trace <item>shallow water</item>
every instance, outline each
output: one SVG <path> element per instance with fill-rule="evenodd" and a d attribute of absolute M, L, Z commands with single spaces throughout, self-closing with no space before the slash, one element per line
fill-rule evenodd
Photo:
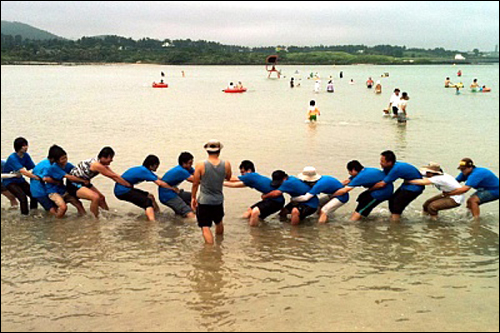
<path fill-rule="evenodd" d="M 249 228 L 239 215 L 260 196 L 251 190 L 226 190 L 226 236 L 213 248 L 204 247 L 198 227 L 176 218 L 165 208 L 156 223 L 145 223 L 140 210 L 114 199 L 111 181 L 98 177 L 95 184 L 107 197 L 113 212 L 105 213 L 100 221 L 77 217 L 71 208 L 67 219 L 58 222 L 38 213 L 24 220 L 2 199 L 2 331 L 38 330 L 189 331 L 261 331 L 272 330 L 315 331 L 391 330 L 498 331 L 499 203 L 484 206 L 482 224 L 473 224 L 463 209 L 445 213 L 438 224 L 420 217 L 420 205 L 437 191 L 430 189 L 410 207 L 401 226 L 389 224 L 387 206 L 383 204 L 368 221 L 353 224 L 347 221 L 356 201 L 341 209 L 331 224 L 319 227 L 312 219 L 295 228 L 274 218 L 257 228 Z M 499 174 L 499 66 L 464 66 L 466 86 L 475 76 L 494 89 L 490 94 L 471 94 L 465 89 L 460 97 L 442 87 L 445 76 L 453 76 L 459 68 L 448 66 L 380 67 L 375 66 L 284 68 L 286 80 L 266 80 L 262 67 L 172 67 L 128 66 L 36 67 L 2 66 L 1 156 L 5 158 L 11 151 L 12 140 L 19 135 L 29 138 L 32 158 L 39 162 L 53 142 L 65 147 L 73 163 L 94 156 L 103 145 L 112 145 L 118 153 L 112 166 L 118 173 L 140 163 L 149 152 L 161 157 L 160 175 L 173 166 L 180 151 L 191 150 L 200 161 L 205 156 L 201 146 L 207 139 L 218 138 L 225 144 L 224 155 L 236 168 L 242 159 L 253 159 L 261 173 L 269 174 L 279 167 L 294 175 L 307 165 L 315 165 L 320 173 L 345 178 L 345 163 L 358 158 L 367 166 L 378 166 L 379 152 L 392 148 L 400 158 L 419 166 L 432 161 L 440 162 L 452 175 L 460 158 L 468 156 Z M 410 92 L 410 122 L 404 128 L 381 116 L 394 87 Z M 337 93 L 313 95 L 313 82 L 305 79 L 306 73 L 319 71 L 324 79 L 343 70 L 347 79 L 336 81 Z M 380 97 L 367 90 L 363 83 L 369 75 L 375 77 L 390 71 L 391 77 L 383 80 L 384 92 Z M 308 103 L 314 97 L 323 115 L 315 127 L 304 123 Z M 225 95 L 221 91 L 230 80 L 242 80 L 250 91 L 243 95 Z M 163 69 L 172 88 L 161 91 L 149 87 Z M 296 69 L 303 73 L 302 87 L 290 90 L 287 80 Z M 143 184 L 139 187 L 154 192 L 154 186 Z M 186 70 L 187 78 L 181 79 L 180 70 Z M 358 84 L 347 85 L 352 77 Z"/>

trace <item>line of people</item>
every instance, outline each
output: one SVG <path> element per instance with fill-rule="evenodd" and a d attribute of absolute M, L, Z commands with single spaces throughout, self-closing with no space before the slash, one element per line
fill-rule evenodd
<path fill-rule="evenodd" d="M 158 194 L 160 202 L 185 218 L 197 219 L 206 243 L 214 243 L 211 228 L 215 223 L 217 234 L 223 234 L 224 202 L 223 188 L 252 188 L 262 193 L 262 200 L 249 208 L 244 215 L 252 226 L 257 226 L 261 220 L 278 213 L 283 217 L 290 216 L 292 225 L 296 225 L 309 216 L 319 213 L 319 223 L 326 223 L 330 215 L 349 202 L 350 192 L 356 188 L 367 189 L 357 199 L 358 204 L 351 218 L 353 222 L 369 216 L 375 208 L 387 200 L 393 221 L 399 221 L 406 208 L 424 192 L 426 186 L 434 185 L 443 193 L 428 200 L 423 207 L 425 214 L 437 219 L 440 211 L 456 208 L 465 203 L 465 194 L 473 189 L 478 190 L 467 201 L 467 206 L 477 220 L 480 216 L 480 205 L 499 200 L 499 179 L 491 170 L 477 167 L 471 159 L 463 159 L 459 164 L 460 175 L 456 178 L 444 173 L 440 165 L 433 162 L 420 170 L 414 166 L 398 160 L 393 151 L 386 151 L 381 154 L 381 169 L 364 166 L 361 162 L 355 160 L 347 164 L 348 179 L 341 181 L 331 176 L 320 176 L 314 167 L 306 167 L 297 178 L 280 169 L 272 173 L 272 179 L 257 173 L 253 162 L 246 160 L 240 164 L 240 177 L 233 176 L 230 163 L 221 159 L 222 143 L 216 140 L 209 141 L 204 147 L 209 157 L 194 168 L 194 156 L 187 152 L 180 153 L 178 165 L 170 170 L 160 179 L 155 173 L 160 165 L 159 157 L 152 155 L 147 156 L 142 165 L 130 168 L 120 176 L 109 168 L 116 154 L 111 147 L 104 147 L 97 156 L 74 165 L 68 162 L 68 154 L 58 145 L 50 147 L 47 158 L 36 165 L 28 153 L 29 145 L 25 138 L 17 138 L 14 142 L 14 151 L 2 165 L 2 193 L 13 202 L 19 199 L 21 214 L 26 215 L 40 203 L 44 209 L 60 219 L 66 214 L 68 204 L 74 205 L 80 215 L 87 213 L 80 200 L 90 200 L 90 211 L 98 219 L 100 209 L 109 210 L 105 196 L 90 182 L 97 176 L 101 174 L 115 182 L 114 194 L 118 200 L 131 203 L 145 210 L 148 220 L 153 221 L 160 209 L 154 195 L 134 187 L 143 182 L 153 182 L 159 187 Z M 178 188 L 185 180 L 192 183 L 192 193 L 184 191 Z M 394 182 L 403 180 L 401 187 L 394 192 Z M 285 206 L 284 193 L 291 197 L 290 203 Z M 31 180 L 29 185 L 24 176 Z"/>

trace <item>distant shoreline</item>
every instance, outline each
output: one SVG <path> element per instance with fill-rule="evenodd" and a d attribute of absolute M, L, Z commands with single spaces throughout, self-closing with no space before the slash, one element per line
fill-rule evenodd
<path fill-rule="evenodd" d="M 231 64 L 227 65 L 213 64 L 184 64 L 180 65 L 144 62 L 138 63 L 116 62 L 54 62 L 32 61 L 5 61 L 0 65 L 11 66 L 114 66 L 139 65 L 175 66 L 179 67 L 186 66 L 201 66 L 205 67 L 212 66 L 261 66 L 254 64 Z M 438 65 L 492 65 L 499 64 L 498 60 L 497 62 L 480 62 L 476 63 L 468 62 L 459 62 L 461 63 L 448 62 L 412 63 L 377 64 L 373 63 L 343 64 L 338 65 L 334 64 L 327 65 L 323 64 L 303 64 L 299 63 L 289 64 L 281 64 L 282 67 L 289 66 L 340 66 L 344 67 L 351 66 L 408 66 L 431 65 L 431 66 Z"/>

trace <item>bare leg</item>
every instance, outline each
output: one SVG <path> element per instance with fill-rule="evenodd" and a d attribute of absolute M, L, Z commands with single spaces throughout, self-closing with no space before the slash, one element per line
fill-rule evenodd
<path fill-rule="evenodd" d="M 209 227 L 205 227 L 203 228 L 202 229 L 202 233 L 206 244 L 213 245 L 214 243 L 214 238 L 211 230 Z"/>
<path fill-rule="evenodd" d="M 10 201 L 11 207 L 12 208 L 17 208 L 19 206 L 16 198 L 13 194 L 8 191 L 4 191 L 6 192 L 2 192 L 2 196 L 3 195 Z"/>
<path fill-rule="evenodd" d="M 475 220 L 478 221 L 480 220 L 480 201 L 479 197 L 475 196 L 472 196 L 467 202 L 467 206 L 469 210 L 470 210 Z"/>
<path fill-rule="evenodd" d="M 145 212 L 146 212 L 146 215 L 148 219 L 148 221 L 153 222 L 155 221 L 155 211 L 154 207 L 148 207 Z"/>
<path fill-rule="evenodd" d="M 292 211 L 291 224 L 295 226 L 300 224 L 300 211 L 296 208 L 295 207 Z"/>
<path fill-rule="evenodd" d="M 325 213 L 321 211 L 320 213 L 320 217 L 318 222 L 321 224 L 324 224 L 328 223 L 328 214 Z"/>
<path fill-rule="evenodd" d="M 104 195 L 94 186 L 91 189 L 91 190 L 99 195 L 99 207 L 104 210 L 109 211 L 109 207 L 106 201 L 106 199 Z"/>
<path fill-rule="evenodd" d="M 185 218 L 190 219 L 195 219 L 196 217 L 196 215 L 192 212 L 188 213 L 185 217 Z"/>
<path fill-rule="evenodd" d="M 351 218 L 351 221 L 356 222 L 356 221 L 360 221 L 363 217 L 362 215 L 356 212 L 354 212 Z"/>
<path fill-rule="evenodd" d="M 260 221 L 260 217 L 261 213 L 259 208 L 257 206 L 256 209 L 255 207 L 251 213 L 251 216 L 249 224 L 252 227 L 256 227 L 258 226 Z"/>
<path fill-rule="evenodd" d="M 149 194 L 149 198 L 152 200 L 153 204 L 153 206 L 154 212 L 158 213 L 160 212 L 160 208 L 154 196 L 155 195 Z"/>
<path fill-rule="evenodd" d="M 92 214 L 93 214 L 95 218 L 99 218 L 99 207 L 101 203 L 101 198 L 98 193 L 92 190 L 85 187 L 80 188 L 77 193 L 78 198 L 87 200 L 91 201 L 90 210 Z"/>
<path fill-rule="evenodd" d="M 401 215 L 396 214 L 392 214 L 391 221 L 395 223 L 400 223 L 401 219 Z"/>
<path fill-rule="evenodd" d="M 243 218 L 246 219 L 250 219 L 252 215 L 253 210 L 250 208 L 243 214 Z"/>
<path fill-rule="evenodd" d="M 216 235 L 223 235 L 224 233 L 224 225 L 222 221 L 220 224 L 216 225 Z"/>
<path fill-rule="evenodd" d="M 86 211 L 81 202 L 81 201 L 76 198 L 72 196 L 68 196 L 67 199 L 67 201 L 77 209 L 78 213 L 79 216 L 83 216 L 86 215 Z"/>

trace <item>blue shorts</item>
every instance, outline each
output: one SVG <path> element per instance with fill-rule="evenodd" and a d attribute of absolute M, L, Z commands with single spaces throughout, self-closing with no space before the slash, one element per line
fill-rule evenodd
<path fill-rule="evenodd" d="M 43 196 L 45 197 L 41 197 L 35 198 L 41 205 L 46 211 L 50 211 L 51 209 L 56 207 L 55 203 L 47 196 Z"/>
<path fill-rule="evenodd" d="M 480 200 L 480 205 L 481 205 L 499 200 L 500 198 L 498 194 L 493 193 L 490 191 L 482 189 L 483 190 L 479 190 L 472 196 L 477 196 Z"/>

